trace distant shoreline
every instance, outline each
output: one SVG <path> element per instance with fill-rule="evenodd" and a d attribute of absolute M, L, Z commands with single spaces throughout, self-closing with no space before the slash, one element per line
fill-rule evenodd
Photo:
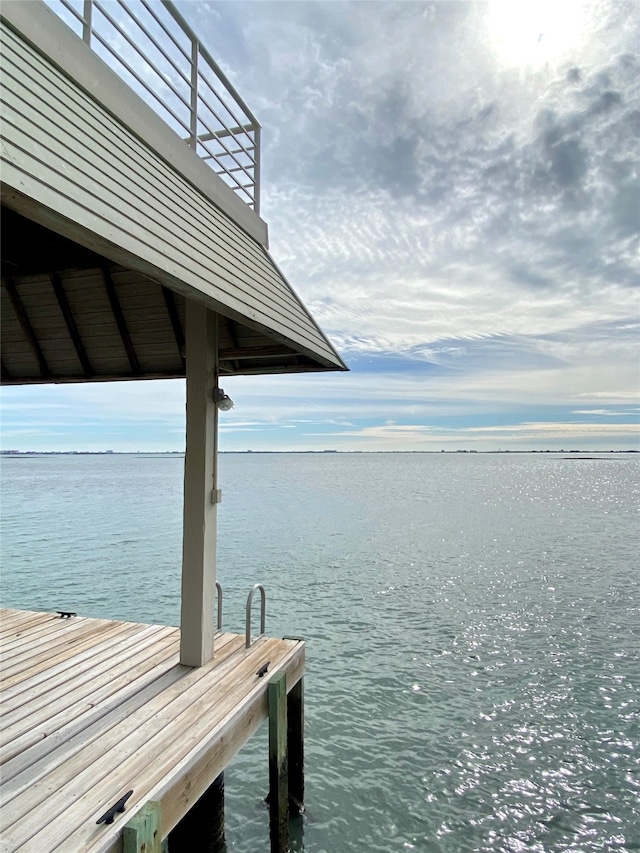
<path fill-rule="evenodd" d="M 640 450 L 631 449 L 617 450 L 578 450 L 574 449 L 516 450 L 458 450 L 372 450 L 368 451 L 358 450 L 269 450 L 218 451 L 222 455 L 254 455 L 317 454 L 321 455 L 332 454 L 352 455 L 357 454 L 431 454 L 435 455 L 450 454 L 494 455 L 525 454 L 577 454 L 566 458 L 585 458 L 585 454 L 612 455 L 640 453 Z M 72 451 L 33 451 L 1 450 L 0 458 L 16 458 L 50 456 L 176 456 L 184 456 L 184 451 L 84 451 L 80 450 Z"/>

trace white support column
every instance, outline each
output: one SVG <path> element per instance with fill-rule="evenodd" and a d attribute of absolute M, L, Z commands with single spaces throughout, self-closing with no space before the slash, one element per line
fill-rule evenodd
<path fill-rule="evenodd" d="M 213 393 L 217 383 L 217 315 L 192 300 L 186 300 L 186 441 L 184 487 L 183 547 L 181 617 L 181 641 L 180 660 L 183 665 L 200 666 L 212 659 L 215 627 L 216 540 L 217 504 L 212 497 L 216 490 L 218 412 Z"/>

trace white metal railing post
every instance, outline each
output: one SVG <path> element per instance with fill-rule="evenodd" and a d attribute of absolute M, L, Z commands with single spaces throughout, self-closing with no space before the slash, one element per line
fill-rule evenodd
<path fill-rule="evenodd" d="M 84 0 L 83 9 L 83 41 L 89 46 L 91 46 L 92 18 L 93 4 L 93 0 Z"/>
<path fill-rule="evenodd" d="M 256 214 L 260 215 L 260 205 L 261 167 L 261 127 L 257 124 L 254 128 L 254 210 Z"/>
<path fill-rule="evenodd" d="M 198 122 L 198 82 L 199 70 L 198 66 L 199 58 L 199 43 L 195 38 L 191 38 L 191 70 L 190 93 L 190 147 L 195 151 L 197 150 Z"/>

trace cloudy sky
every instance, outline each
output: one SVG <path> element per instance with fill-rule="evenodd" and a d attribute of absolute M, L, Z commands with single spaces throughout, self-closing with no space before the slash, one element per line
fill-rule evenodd
<path fill-rule="evenodd" d="M 638 166 L 640 5 L 634 1 L 512 0 L 489 2 L 201 2 L 184 0 L 177 5 L 263 124 L 262 214 L 269 225 L 272 254 L 352 370 L 347 374 L 227 379 L 225 387 L 237 406 L 221 416 L 221 450 L 297 449 L 390 450 L 591 448 L 638 448 L 639 361 L 638 233 L 640 205 Z M 182 449 L 184 444 L 184 382 L 175 382 L 4 389 L 4 447 L 25 449 Z"/>

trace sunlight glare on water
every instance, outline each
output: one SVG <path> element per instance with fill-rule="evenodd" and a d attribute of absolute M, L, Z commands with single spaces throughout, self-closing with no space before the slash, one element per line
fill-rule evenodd
<path fill-rule="evenodd" d="M 264 582 L 268 597 L 267 632 L 306 638 L 306 816 L 294 826 L 292 850 L 316 853 L 419 851 L 572 851 L 582 853 L 640 848 L 639 766 L 640 674 L 638 543 L 639 459 L 624 453 L 586 460 L 551 454 L 260 454 L 224 454 L 219 461 L 223 500 L 219 515 L 218 576 L 225 589 L 225 629 L 243 632 L 245 596 L 254 581 Z M 3 605 L 52 610 L 65 606 L 88 615 L 167 623 L 178 622 L 181 544 L 182 458 L 104 456 L 3 459 L 2 590 Z M 266 734 L 262 729 L 226 772 L 228 850 L 258 853 L 268 850 Z"/>

